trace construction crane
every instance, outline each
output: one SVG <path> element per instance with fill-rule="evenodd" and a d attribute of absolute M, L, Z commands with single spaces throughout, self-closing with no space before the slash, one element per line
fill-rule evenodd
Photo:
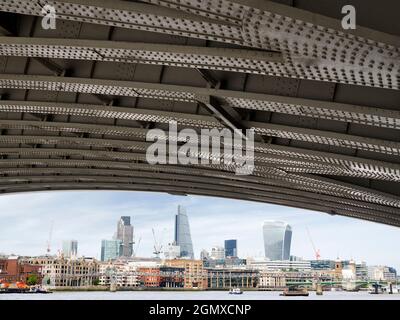
<path fill-rule="evenodd" d="M 133 250 L 132 256 L 135 257 L 136 257 L 138 250 L 141 240 L 141 238 L 140 236 L 136 244 L 136 245 Z"/>
<path fill-rule="evenodd" d="M 54 221 L 52 219 L 50 226 L 49 235 L 47 243 L 47 254 L 50 254 L 51 252 L 51 244 L 53 229 L 54 225 Z"/>
<path fill-rule="evenodd" d="M 313 248 L 315 254 L 316 260 L 319 260 L 321 256 L 320 255 L 320 251 L 318 248 L 317 250 L 313 241 L 309 230 L 308 227 L 306 227 L 307 233 Z"/>
<path fill-rule="evenodd" d="M 152 228 L 152 232 L 154 241 L 154 249 L 153 254 L 158 258 L 159 258 L 162 251 L 162 245 L 161 241 L 157 241 L 155 234 L 154 228 Z"/>

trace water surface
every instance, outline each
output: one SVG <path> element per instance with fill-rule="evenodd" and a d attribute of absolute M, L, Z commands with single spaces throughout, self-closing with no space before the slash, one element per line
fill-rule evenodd
<path fill-rule="evenodd" d="M 317 296 L 314 292 L 310 292 L 309 297 L 281 297 L 279 292 L 253 291 L 245 292 L 241 295 L 229 295 L 227 291 L 197 291 L 192 292 L 150 291 L 126 291 L 114 292 L 97 292 L 55 292 L 51 294 L 0 294 L 0 300 L 400 300 L 400 294 L 386 294 L 374 295 L 367 292 L 326 292 L 321 296 Z"/>

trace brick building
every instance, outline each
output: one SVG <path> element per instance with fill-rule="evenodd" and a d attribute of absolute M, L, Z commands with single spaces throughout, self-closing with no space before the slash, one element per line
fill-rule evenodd
<path fill-rule="evenodd" d="M 185 269 L 184 268 L 165 266 L 161 266 L 160 269 L 161 278 L 160 279 L 160 287 L 171 288 L 183 288 L 184 286 L 184 273 Z"/>
<path fill-rule="evenodd" d="M 139 275 L 140 282 L 143 286 L 148 287 L 160 287 L 161 278 L 160 273 L 160 268 L 158 267 L 138 267 L 137 271 Z"/>
<path fill-rule="evenodd" d="M 166 266 L 175 267 L 184 269 L 184 288 L 191 289 L 207 289 L 207 274 L 203 267 L 203 260 L 179 259 L 174 259 L 172 260 L 166 260 L 165 262 Z"/>
<path fill-rule="evenodd" d="M 31 275 L 36 275 L 40 283 L 41 279 L 42 279 L 41 274 L 41 266 L 28 263 L 22 260 L 16 256 L 11 256 L 9 257 L 0 259 L 0 279 L 4 282 L 27 282 L 28 277 Z"/>

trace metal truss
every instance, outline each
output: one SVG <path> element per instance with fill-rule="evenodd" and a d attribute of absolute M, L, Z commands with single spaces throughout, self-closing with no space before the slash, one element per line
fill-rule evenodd
<path fill-rule="evenodd" d="M 274 146 L 266 144 L 259 143 L 255 145 L 254 161 L 257 165 L 262 166 L 273 165 L 288 171 L 296 172 L 354 176 L 379 179 L 383 180 L 400 181 L 400 165 L 363 159 L 352 157 L 343 157 L 337 156 L 327 153 L 320 153 L 318 158 L 312 159 L 307 151 L 302 151 L 303 155 L 300 155 L 289 147 L 281 148 L 286 151 L 286 155 L 279 154 Z M 81 133 L 99 134 L 113 137 L 113 140 L 108 140 L 103 143 L 97 142 L 101 146 L 108 146 L 112 145 L 117 148 L 127 148 L 127 146 L 132 148 L 137 145 L 136 150 L 142 150 L 151 144 L 136 141 L 136 139 L 144 140 L 149 131 L 148 129 L 118 126 L 90 124 L 84 123 L 70 123 L 39 121 L 7 120 L 0 120 L 0 127 L 5 130 L 21 130 L 39 133 L 44 131 L 74 133 L 79 137 Z M 0 141 L 11 143 L 19 137 L 12 137 L 2 136 Z M 123 141 L 118 141 L 119 137 L 126 137 L 131 139 L 135 139 L 134 144 Z M 217 155 L 211 153 L 198 156 L 209 159 L 213 158 Z M 18 140 L 27 143 L 29 137 L 25 135 Z M 191 123 L 188 119 L 182 123 Z M 70 144 L 74 144 L 76 140 L 71 140 Z M 49 141 L 54 142 L 51 135 Z M 61 144 L 66 140 L 61 139 Z M 330 157 L 332 161 L 326 161 Z M 40 141 L 47 137 L 43 136 Z M 88 141 L 98 141 L 93 139 Z M 15 152 L 19 150 L 12 150 Z"/>
<path fill-rule="evenodd" d="M 274 168 L 268 168 L 257 167 L 254 173 L 255 176 L 271 178 L 279 185 L 293 185 L 298 189 L 328 194 L 351 199 L 364 201 L 396 207 L 400 207 L 400 198 L 374 190 L 353 185 L 333 180 L 307 174 L 302 174 L 290 173 Z M 92 145 L 111 147 L 122 146 L 128 149 L 146 151 L 146 143 L 141 142 L 121 141 L 98 139 L 89 139 L 65 137 L 21 136 L 0 136 L 0 143 L 49 144 L 59 145 L 62 147 L 66 145 L 73 146 L 81 145 L 86 146 L 94 146 Z M 64 161 L 61 159 L 4 159 L 0 161 L 0 166 L 10 166 L 27 164 L 37 166 L 43 165 L 43 163 L 52 162 L 53 164 L 62 163 L 70 163 L 71 167 L 83 163 L 87 160 L 77 160 L 69 159 Z M 233 172 L 235 170 L 235 166 L 224 165 L 215 166 L 216 169 Z M 94 163 L 107 165 L 110 161 L 100 160 L 92 161 L 91 167 Z M 117 162 L 112 165 L 118 165 L 128 169 L 129 163 Z M 72 155 L 77 153 L 73 151 Z"/>
<path fill-rule="evenodd" d="M 37 90 L 75 92 L 96 94 L 147 98 L 187 102 L 200 102 L 204 96 L 213 96 L 223 105 L 228 105 L 235 108 L 276 112 L 280 113 L 348 122 L 396 129 L 400 128 L 400 111 L 350 105 L 330 102 L 261 94 L 245 92 L 202 88 L 196 87 L 125 81 L 81 78 L 65 78 L 46 76 L 14 75 L 10 74 L 0 74 L 0 88 L 26 89 Z"/>
<path fill-rule="evenodd" d="M 117 41 L 106 41 L 71 39 L 35 38 L 9 37 L 0 37 L 0 55 L 9 56 L 83 60 L 113 62 L 150 64 L 207 69 L 260 74 L 276 75 L 272 69 L 283 65 L 283 59 L 281 53 L 270 51 L 237 49 L 233 48 L 226 48 L 147 43 L 132 43 Z"/>
<path fill-rule="evenodd" d="M 307 15 L 303 11 L 267 2 L 251 1 L 207 0 L 199 4 L 197 0 L 183 1 L 165 1 L 151 0 L 147 1 L 157 5 L 124 1 L 93 0 L 89 1 L 82 0 L 48 1 L 13 0 L 0 2 L 0 10 L 29 15 L 43 16 L 45 13 L 42 9 L 45 4 L 54 6 L 58 18 L 89 23 L 163 33 L 222 42 L 243 46 L 280 52 L 284 58 L 284 65 L 272 68 L 274 75 L 333 82 L 393 89 L 400 89 L 398 57 L 399 38 L 382 33 L 374 32 L 365 28 L 350 32 L 344 32 L 335 20 L 316 15 Z"/>
<path fill-rule="evenodd" d="M 400 194 L 397 189 L 400 178 L 400 112 L 396 103 L 400 86 L 400 37 L 361 27 L 354 30 L 343 31 L 340 21 L 295 8 L 261 0 L 156 0 L 130 1 L 108 0 L 0 0 L 0 9 L 18 19 L 19 31 L 12 33 L 0 25 L 0 193 L 52 190 L 127 190 L 163 192 L 179 195 L 192 194 L 271 203 L 400 226 Z M 246 129 L 254 129 L 254 171 L 249 175 L 235 175 L 238 166 L 233 156 L 197 149 L 199 143 L 191 143 L 191 164 L 148 164 L 145 154 L 151 144 L 146 138 L 151 129 L 165 129 L 175 121 L 178 129 L 190 128 L 200 133 L 202 129 L 228 129 L 246 138 Z M 28 16 L 44 16 L 44 5 L 55 6 L 59 28 L 55 31 L 38 29 L 40 21 Z M 187 143 L 187 138 L 165 136 L 166 147 Z M 220 147 L 247 148 L 220 140 Z M 182 155 L 178 148 L 166 157 Z"/>

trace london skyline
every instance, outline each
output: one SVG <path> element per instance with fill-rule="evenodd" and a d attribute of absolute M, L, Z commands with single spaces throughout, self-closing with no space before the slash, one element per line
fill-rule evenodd
<path fill-rule="evenodd" d="M 194 251 L 197 259 L 202 249 L 210 250 L 213 245 L 223 246 L 225 239 L 238 239 L 238 255 L 245 258 L 249 256 L 264 256 L 262 225 L 265 220 L 284 220 L 293 227 L 292 254 L 307 259 L 314 259 L 314 251 L 305 230 L 310 228 L 313 239 L 321 253 L 321 259 L 333 259 L 337 257 L 359 261 L 366 261 L 369 265 L 382 264 L 392 266 L 399 269 L 400 263 L 399 258 L 395 256 L 395 245 L 400 239 L 400 235 L 397 228 L 366 222 L 359 220 L 302 210 L 242 201 L 192 196 L 183 197 L 151 193 L 107 192 L 65 192 L 35 193 L 0 197 L 0 203 L 4 209 L 3 220 L 9 227 L 0 236 L 0 253 L 31 255 L 44 255 L 51 221 L 54 220 L 54 227 L 52 245 L 52 254 L 61 248 L 62 239 L 76 239 L 79 243 L 79 255 L 91 256 L 100 259 L 100 240 L 109 238 L 115 229 L 116 223 L 121 216 L 131 216 L 136 238 L 143 237 L 138 252 L 138 256 L 151 256 L 154 243 L 150 228 L 154 228 L 159 237 L 166 230 L 163 240 L 164 245 L 173 241 L 174 217 L 179 203 L 185 207 L 190 221 Z M 338 227 L 342 231 L 338 239 Z M 380 238 L 373 237 L 374 234 L 380 234 Z"/>

